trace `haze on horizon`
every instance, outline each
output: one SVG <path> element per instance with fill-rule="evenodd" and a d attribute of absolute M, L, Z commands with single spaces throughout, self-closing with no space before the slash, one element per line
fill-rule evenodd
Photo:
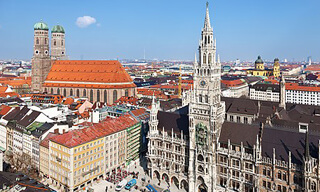
<path fill-rule="evenodd" d="M 134 1 L 130 0 L 116 1 L 67 1 L 59 0 L 48 3 L 39 0 L 21 1 L 7 1 L 1 0 L 0 5 L 0 59 L 31 59 L 33 46 L 33 25 L 41 19 L 48 24 L 50 29 L 58 23 L 64 27 L 66 32 L 66 49 L 70 59 L 136 59 L 143 58 L 145 52 L 147 59 L 192 60 L 198 47 L 198 43 L 205 16 L 205 0 L 196 1 L 190 0 L 174 0 L 152 1 L 144 0 Z M 217 51 L 223 61 L 236 59 L 245 60 L 255 60 L 257 56 L 261 55 L 263 59 L 272 60 L 276 57 L 283 59 L 301 61 L 312 55 L 313 60 L 320 60 L 319 52 L 320 48 L 320 13 L 318 9 L 320 5 L 320 1 L 316 0 L 303 1 L 299 0 L 284 0 L 280 1 L 274 0 L 265 1 L 247 0 L 209 0 L 210 15 L 211 21 L 217 41 Z"/>

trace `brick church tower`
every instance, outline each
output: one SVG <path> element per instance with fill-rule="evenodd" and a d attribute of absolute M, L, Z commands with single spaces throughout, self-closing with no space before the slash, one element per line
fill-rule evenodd
<path fill-rule="evenodd" d="M 48 73 L 49 73 L 51 66 L 51 61 L 49 53 L 49 36 L 48 32 L 49 32 L 47 24 L 41 21 L 41 22 L 36 23 L 34 26 L 34 44 L 33 48 L 32 69 L 32 81 L 31 88 L 33 92 L 41 92 L 42 88 L 42 84 L 45 80 Z"/>

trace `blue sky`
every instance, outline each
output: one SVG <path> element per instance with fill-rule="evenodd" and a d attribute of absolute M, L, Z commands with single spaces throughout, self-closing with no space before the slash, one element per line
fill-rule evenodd
<path fill-rule="evenodd" d="M 41 19 L 49 25 L 50 29 L 58 23 L 64 26 L 66 33 L 66 41 L 67 53 L 71 59 L 88 59 L 143 58 L 144 48 L 148 59 L 179 59 L 192 60 L 197 49 L 205 14 L 205 0 L 103 0 L 99 1 L 65 0 L 46 1 L 40 0 L 0 0 L 0 59 L 28 59 L 32 58 L 33 25 Z M 222 60 L 234 60 L 238 58 L 242 60 L 254 60 L 259 54 L 264 59 L 272 59 L 276 57 L 283 59 L 305 60 L 307 56 L 312 56 L 313 60 L 320 60 L 320 0 L 209 0 L 211 22 L 217 39 L 217 51 L 220 55 Z M 91 16 L 96 22 L 88 26 L 80 28 L 76 23 L 77 17 Z"/>

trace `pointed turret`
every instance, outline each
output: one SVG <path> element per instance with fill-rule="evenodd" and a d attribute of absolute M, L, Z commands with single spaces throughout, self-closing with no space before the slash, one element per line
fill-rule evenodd
<path fill-rule="evenodd" d="M 283 75 L 281 75 L 280 86 L 280 100 L 279 107 L 281 107 L 285 109 L 286 107 L 286 97 L 285 84 L 285 80 Z"/>
<path fill-rule="evenodd" d="M 207 1 L 206 6 L 206 14 L 205 18 L 204 29 L 210 29 L 211 27 L 209 13 L 209 4 Z"/>

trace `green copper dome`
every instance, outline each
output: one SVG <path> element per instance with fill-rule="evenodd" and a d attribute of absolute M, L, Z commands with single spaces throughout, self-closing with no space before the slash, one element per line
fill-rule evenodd
<path fill-rule="evenodd" d="M 49 29 L 47 24 L 41 21 L 37 23 L 34 25 L 34 30 L 48 30 Z"/>
<path fill-rule="evenodd" d="M 258 56 L 258 59 L 254 62 L 257 64 L 263 64 L 264 63 L 262 59 L 261 60 L 261 56 Z"/>
<path fill-rule="evenodd" d="M 62 26 L 58 25 L 57 25 L 53 27 L 51 32 L 54 33 L 65 33 L 64 28 Z"/>

